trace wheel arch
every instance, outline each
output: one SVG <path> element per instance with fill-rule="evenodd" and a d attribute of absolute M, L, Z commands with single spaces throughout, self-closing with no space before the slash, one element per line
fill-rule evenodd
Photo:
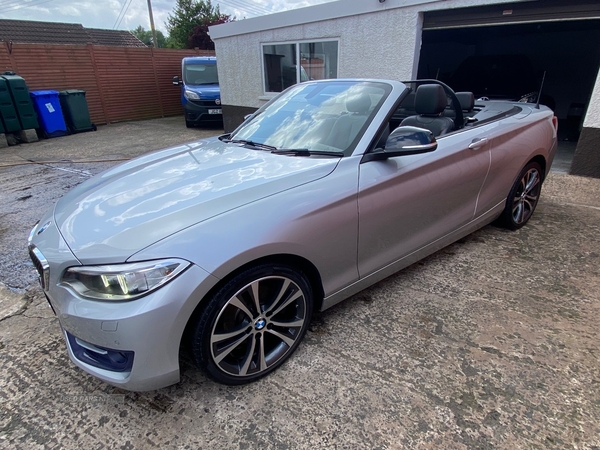
<path fill-rule="evenodd" d="M 233 276 L 249 267 L 268 263 L 275 264 L 281 264 L 300 269 L 308 278 L 313 294 L 313 310 L 320 311 L 324 296 L 324 291 L 321 276 L 315 265 L 307 259 L 298 255 L 288 254 L 276 254 L 259 258 L 243 265 L 227 277 Z"/>
<path fill-rule="evenodd" d="M 265 264 L 280 264 L 297 268 L 303 272 L 307 277 L 313 293 L 313 311 L 320 311 L 321 309 L 324 297 L 324 291 L 321 276 L 318 270 L 314 264 L 305 258 L 291 254 L 274 254 L 255 259 L 240 266 L 218 281 L 206 294 L 200 301 L 188 319 L 180 343 L 180 347 L 184 346 L 189 339 L 191 328 L 205 307 L 207 303 L 203 300 L 213 295 L 218 291 L 230 280 L 242 272 L 252 267 Z"/>
<path fill-rule="evenodd" d="M 514 181 L 507 196 L 503 210 L 494 223 L 498 226 L 514 231 L 520 228 L 526 224 L 533 213 L 537 204 L 537 200 L 535 201 L 535 205 L 532 206 L 532 211 L 522 223 L 515 223 L 511 210 L 514 204 L 514 192 L 517 188 L 517 184 L 525 174 L 524 171 L 530 164 L 535 163 L 540 167 L 540 188 L 545 178 L 547 162 L 543 156 L 538 154 L 530 158 L 522 167 Z M 538 193 L 538 200 L 540 194 Z"/>
<path fill-rule="evenodd" d="M 545 178 L 547 173 L 547 162 L 544 156 L 538 154 L 529 160 L 523 167 L 532 162 L 535 162 L 539 164 L 542 170 L 541 173 L 543 182 Z"/>

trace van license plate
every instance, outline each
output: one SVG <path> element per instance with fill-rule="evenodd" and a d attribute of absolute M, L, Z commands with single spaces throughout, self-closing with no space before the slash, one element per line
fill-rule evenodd
<path fill-rule="evenodd" d="M 222 109 L 209 109 L 208 112 L 210 114 L 222 114 Z"/>

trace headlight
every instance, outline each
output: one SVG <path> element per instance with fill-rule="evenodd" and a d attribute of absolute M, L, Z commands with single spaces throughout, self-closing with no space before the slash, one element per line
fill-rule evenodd
<path fill-rule="evenodd" d="M 192 100 L 199 100 L 200 98 L 200 96 L 196 93 L 190 90 L 185 89 L 187 90 L 184 91 L 184 95 L 187 99 Z"/>
<path fill-rule="evenodd" d="M 191 265 L 187 261 L 176 259 L 168 259 L 136 263 L 93 266 L 72 267 L 66 270 L 61 281 L 61 285 L 70 287 L 83 297 L 98 300 L 110 300 L 115 301 L 132 300 L 152 292 L 176 277 Z"/>
<path fill-rule="evenodd" d="M 39 221 L 37 221 L 34 226 L 31 230 L 28 236 L 28 245 L 31 244 L 36 231 L 39 224 Z"/>

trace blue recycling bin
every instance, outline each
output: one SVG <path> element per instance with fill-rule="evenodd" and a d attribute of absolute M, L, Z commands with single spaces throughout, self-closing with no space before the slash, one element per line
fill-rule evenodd
<path fill-rule="evenodd" d="M 41 90 L 39 91 L 31 91 L 30 94 L 35 109 L 38 115 L 42 133 L 46 137 L 53 137 L 67 135 L 67 130 L 60 103 L 58 91 L 50 90 Z"/>

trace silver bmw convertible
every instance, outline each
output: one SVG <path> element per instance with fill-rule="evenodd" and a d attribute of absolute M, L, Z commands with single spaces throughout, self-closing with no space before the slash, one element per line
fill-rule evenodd
<path fill-rule="evenodd" d="M 289 88 L 263 106 L 232 133 L 152 153 L 113 168 L 86 181 L 64 196 L 34 227 L 29 238 L 29 251 L 48 301 L 58 317 L 71 360 L 82 369 L 112 385 L 131 390 L 152 390 L 180 381 L 180 349 L 186 349 L 195 363 L 217 382 L 234 385 L 253 381 L 277 369 L 296 350 L 307 330 L 313 311 L 326 309 L 382 279 L 493 221 L 510 229 L 519 229 L 531 218 L 556 150 L 557 121 L 551 110 L 539 104 L 475 100 L 471 92 L 456 93 L 443 83 L 433 81 L 341 80 L 309 81 Z"/>

